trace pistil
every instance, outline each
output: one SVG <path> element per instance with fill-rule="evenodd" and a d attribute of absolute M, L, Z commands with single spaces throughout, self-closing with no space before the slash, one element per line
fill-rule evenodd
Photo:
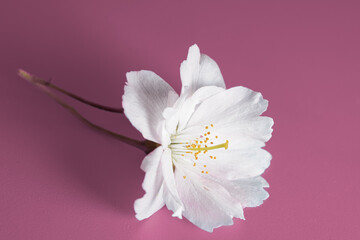
<path fill-rule="evenodd" d="M 187 148 L 188 150 L 197 151 L 205 151 L 212 150 L 216 149 L 225 148 L 225 151 L 228 147 L 228 145 L 229 141 L 227 139 L 225 143 L 224 143 L 213 146 L 208 147 L 192 148 Z"/>

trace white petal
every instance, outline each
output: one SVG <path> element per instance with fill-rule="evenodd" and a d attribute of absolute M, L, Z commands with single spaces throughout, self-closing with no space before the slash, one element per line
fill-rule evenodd
<path fill-rule="evenodd" d="M 223 124 L 215 125 L 214 135 L 215 134 L 218 136 L 220 141 L 223 142 L 227 140 L 229 141 L 229 149 L 242 149 L 259 148 L 265 146 L 265 142 L 266 142 L 271 138 L 273 129 L 272 128 L 274 123 L 272 118 L 262 116 L 246 119 L 240 119 L 236 122 L 234 122 Z"/>
<path fill-rule="evenodd" d="M 268 101 L 263 99 L 262 95 L 247 88 L 243 87 L 235 87 L 219 93 L 207 99 L 200 104 L 192 116 L 188 123 L 188 127 L 194 126 L 198 126 L 204 124 L 209 124 L 211 123 L 216 125 L 230 123 L 235 123 L 241 120 L 252 118 L 256 117 L 260 115 L 266 110 L 268 105 Z"/>
<path fill-rule="evenodd" d="M 163 116 L 165 120 L 164 128 L 164 132 L 166 132 L 168 136 L 167 136 L 169 139 L 170 135 L 171 135 L 175 133 L 178 125 L 179 113 L 179 112 L 176 108 L 172 107 L 169 107 L 165 109 L 163 113 Z M 162 143 L 165 147 L 166 146 L 171 143 L 163 139 Z M 181 98 L 180 96 L 179 100 Z"/>
<path fill-rule="evenodd" d="M 190 170 L 183 169 L 181 166 L 177 166 L 175 174 L 179 193 L 182 201 L 183 201 L 185 209 L 183 215 L 194 224 L 204 230 L 212 232 L 214 228 L 225 225 L 229 225 L 233 224 L 232 218 L 235 217 L 244 219 L 243 210 L 239 201 L 232 197 L 226 189 L 217 183 L 208 178 L 202 177 Z"/>
<path fill-rule="evenodd" d="M 180 131 L 186 127 L 188 122 L 188 121 L 196 108 L 199 104 L 212 96 L 213 96 L 225 90 L 224 88 L 212 86 L 207 86 L 198 89 L 195 92 L 192 96 L 187 99 L 179 110 L 178 131 Z"/>
<path fill-rule="evenodd" d="M 174 134 L 182 130 L 186 127 L 187 123 L 197 106 L 206 99 L 220 92 L 225 91 L 225 89 L 219 87 L 211 86 L 207 86 L 199 89 L 192 95 L 189 97 L 184 97 L 184 95 L 181 95 L 176 102 L 173 107 L 166 108 L 163 113 L 163 115 L 166 121 L 165 125 L 166 129 L 170 134 Z"/>
<path fill-rule="evenodd" d="M 153 72 L 143 70 L 136 72 L 130 72 L 126 74 L 127 80 L 127 84 L 125 87 L 125 92 L 123 96 L 123 105 L 125 114 L 133 125 L 136 128 L 140 131 L 145 139 L 151 140 L 160 143 L 161 141 L 161 135 L 163 119 L 162 113 L 165 108 L 174 104 L 177 95 L 170 85 L 168 84 L 161 78 Z"/>
<path fill-rule="evenodd" d="M 173 211 L 174 213 L 173 217 L 174 216 L 181 218 L 183 209 L 183 205 L 178 193 L 177 188 L 175 181 L 173 166 L 171 152 L 170 148 L 166 148 L 163 153 L 162 158 L 161 156 L 162 173 L 164 177 L 164 201 L 168 209 Z"/>
<path fill-rule="evenodd" d="M 240 201 L 243 207 L 256 207 L 262 204 L 264 200 L 266 200 L 269 196 L 269 195 L 264 188 L 268 188 L 269 186 L 265 179 L 260 176 L 257 177 L 244 179 L 240 179 L 233 181 L 227 183 L 227 188 L 229 192 L 231 192 L 232 196 Z"/>
<path fill-rule="evenodd" d="M 212 151 L 214 152 L 208 151 L 210 155 L 217 157 L 212 159 L 199 159 L 201 164 L 206 164 L 210 175 L 223 179 L 230 180 L 253 177 L 261 175 L 270 164 L 271 156 L 266 150 L 259 148 L 260 149 L 236 150 L 225 150 L 221 149 Z"/>
<path fill-rule="evenodd" d="M 200 54 L 200 50 L 196 44 L 189 48 L 187 59 L 182 63 L 180 68 L 180 72 L 182 83 L 182 89 L 181 94 L 185 94 L 185 92 L 192 94 L 198 89 L 205 86 L 216 86 L 220 87 L 225 88 L 225 84 L 220 70 L 216 62 L 209 57 L 203 54 Z"/>
<path fill-rule="evenodd" d="M 142 186 L 145 191 L 144 197 L 136 200 L 134 204 L 134 208 L 136 213 L 136 219 L 141 220 L 147 218 L 164 206 L 163 195 L 163 179 L 161 166 L 160 161 L 163 151 L 162 147 L 159 147 L 147 155 L 144 159 L 141 165 L 141 169 L 146 172 Z"/>

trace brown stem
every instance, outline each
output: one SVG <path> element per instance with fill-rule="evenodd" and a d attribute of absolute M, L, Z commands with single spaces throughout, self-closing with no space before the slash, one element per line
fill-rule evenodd
<path fill-rule="evenodd" d="M 20 69 L 19 71 L 19 75 L 29 81 L 35 84 L 39 84 L 55 90 L 85 104 L 103 110 L 116 113 L 122 113 L 124 112 L 123 108 L 115 108 L 102 105 L 95 103 L 78 96 L 63 89 L 54 84 L 53 85 L 50 81 L 46 81 L 25 71 Z"/>
<path fill-rule="evenodd" d="M 146 153 L 150 152 L 160 145 L 149 140 L 141 141 L 135 140 L 119 134 L 113 132 L 95 124 L 88 120 L 84 117 L 75 109 L 63 101 L 57 96 L 49 90 L 48 86 L 45 81 L 37 78 L 27 72 L 23 70 L 19 70 L 19 76 L 20 76 L 29 82 L 35 85 L 44 92 L 48 94 L 52 98 L 59 104 L 66 109 L 81 121 L 87 125 L 99 131 L 107 134 L 127 144 L 135 147 L 142 150 Z"/>

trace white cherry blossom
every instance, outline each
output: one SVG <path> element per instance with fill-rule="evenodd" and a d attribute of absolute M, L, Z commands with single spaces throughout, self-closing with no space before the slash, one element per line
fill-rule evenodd
<path fill-rule="evenodd" d="M 260 116 L 267 108 L 269 102 L 263 99 L 261 94 L 244 87 L 234 87 L 226 90 L 224 81 L 218 65 L 208 56 L 201 54 L 197 45 L 192 45 L 189 50 L 187 58 L 181 65 L 180 70 L 182 85 L 181 93 L 179 96 L 168 83 L 151 71 L 136 71 L 127 73 L 127 82 L 123 99 L 124 112 L 134 127 L 140 131 L 145 138 L 161 145 L 145 157 L 140 168 L 145 171 L 145 178 L 142 185 L 145 193 L 143 197 L 135 201 L 134 207 L 137 219 L 141 220 L 147 218 L 166 205 L 169 210 L 173 211 L 173 215 L 180 218 L 184 217 L 197 226 L 204 230 L 211 232 L 214 228 L 224 225 L 232 225 L 233 217 L 244 219 L 243 208 L 260 206 L 269 195 L 264 189 L 269 184 L 260 176 L 270 164 L 271 156 L 268 152 L 262 149 L 271 137 L 273 122 L 272 118 Z"/>

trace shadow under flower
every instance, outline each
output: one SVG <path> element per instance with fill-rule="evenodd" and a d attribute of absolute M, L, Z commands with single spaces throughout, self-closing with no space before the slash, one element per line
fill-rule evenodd
<path fill-rule="evenodd" d="M 56 149 L 59 161 L 63 168 L 65 176 L 79 182 L 90 196 L 104 202 L 116 210 L 118 210 L 128 215 L 134 215 L 133 204 L 136 199 L 142 196 L 141 185 L 144 175 L 140 168 L 141 162 L 145 155 L 142 151 L 126 145 L 108 136 L 86 129 L 91 133 L 75 136 L 70 139 L 63 139 L 63 144 Z"/>

